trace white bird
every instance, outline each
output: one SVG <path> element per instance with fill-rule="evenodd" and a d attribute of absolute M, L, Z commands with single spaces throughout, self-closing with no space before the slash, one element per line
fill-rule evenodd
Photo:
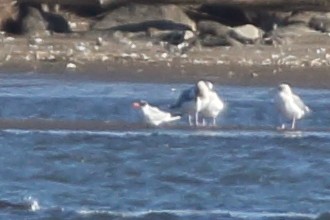
<path fill-rule="evenodd" d="M 137 109 L 141 109 L 143 116 L 144 121 L 149 125 L 155 126 L 159 126 L 161 124 L 173 121 L 178 120 L 182 117 L 180 116 L 173 116 L 171 113 L 163 111 L 156 107 L 149 105 L 146 101 L 140 100 L 142 101 L 134 102 L 132 105 L 133 108 Z"/>
<path fill-rule="evenodd" d="M 188 116 L 189 125 L 191 125 L 195 124 L 196 126 L 199 125 L 199 114 L 200 110 L 204 108 L 207 104 L 209 100 L 207 95 L 209 90 L 208 85 L 206 82 L 201 80 L 197 82 L 194 86 L 183 91 L 182 92 L 176 102 L 170 108 L 178 111 L 182 114 L 187 114 Z M 195 123 L 191 122 L 194 117 Z"/>
<path fill-rule="evenodd" d="M 218 95 L 214 89 L 213 91 L 213 84 L 210 82 L 206 82 L 208 85 L 209 90 L 207 95 L 209 100 L 207 105 L 200 111 L 201 116 L 205 118 L 212 118 L 212 125 L 215 126 L 216 124 L 216 119 L 220 112 L 223 111 L 224 107 L 225 107 L 223 102 Z M 203 124 L 205 124 L 205 120 L 203 118 Z"/>
<path fill-rule="evenodd" d="M 292 121 L 291 125 L 291 129 L 294 129 L 295 127 L 296 120 L 303 118 L 306 114 L 310 113 L 310 108 L 304 104 L 300 97 L 293 93 L 289 85 L 287 84 L 280 84 L 278 87 L 278 91 L 275 97 L 275 105 L 276 103 L 278 109 L 283 116 Z M 284 124 L 282 124 L 282 128 L 286 128 Z"/>

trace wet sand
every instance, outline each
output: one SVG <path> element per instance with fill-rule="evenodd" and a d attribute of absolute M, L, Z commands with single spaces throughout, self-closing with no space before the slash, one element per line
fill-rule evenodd
<path fill-rule="evenodd" d="M 239 131 L 252 132 L 270 132 L 287 133 L 312 132 L 329 132 L 330 128 L 311 127 L 305 128 L 299 128 L 299 131 L 293 131 L 290 129 L 279 129 L 273 126 L 256 126 L 252 125 L 248 126 L 232 125 L 225 125 L 213 127 L 212 126 L 198 127 L 191 126 L 182 124 L 178 125 L 165 124 L 156 128 L 139 122 L 110 121 L 92 120 L 63 120 L 49 119 L 36 118 L 32 119 L 0 119 L 0 129 L 3 130 L 32 131 L 40 132 L 45 131 L 71 131 L 94 132 L 111 131 L 116 132 L 129 131 L 136 132 L 149 130 L 152 131 L 158 128 L 162 130 L 165 129 L 181 131 L 213 131 L 217 132 L 224 131 L 228 132 L 230 131 L 235 132 Z M 1 208 L 1 201 L 0 206 Z"/>

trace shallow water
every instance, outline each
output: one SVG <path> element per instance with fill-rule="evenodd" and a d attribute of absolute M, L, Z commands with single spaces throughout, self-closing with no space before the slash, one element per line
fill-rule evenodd
<path fill-rule="evenodd" d="M 330 106 L 330 90 L 295 89 L 312 109 L 313 113 L 298 123 L 298 131 L 279 131 L 275 128 L 278 124 L 271 97 L 271 87 L 230 87 L 215 85 L 216 89 L 226 102 L 226 110 L 218 119 L 218 128 L 190 128 L 184 119 L 175 124 L 159 128 L 151 128 L 142 124 L 138 113 L 129 106 L 135 99 L 144 99 L 164 109 L 174 101 L 182 88 L 187 88 L 189 84 L 159 84 L 101 81 L 63 77 L 58 75 L 16 74 L 1 74 L 0 79 L 1 124 L 0 139 L 0 172 L 1 176 L 0 219 L 51 219 L 243 219 L 314 219 L 320 214 L 329 210 L 330 199 L 329 154 L 330 131 L 329 127 L 330 117 L 327 113 Z"/>

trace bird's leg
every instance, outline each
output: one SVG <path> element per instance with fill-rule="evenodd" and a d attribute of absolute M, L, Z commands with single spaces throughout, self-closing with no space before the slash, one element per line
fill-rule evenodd
<path fill-rule="evenodd" d="M 295 116 L 292 121 L 291 129 L 295 129 L 295 123 L 296 121 Z"/>
<path fill-rule="evenodd" d="M 192 118 L 192 117 L 189 113 L 188 117 L 189 125 L 192 126 L 193 125 Z"/>
<path fill-rule="evenodd" d="M 199 122 L 198 113 L 196 110 L 195 117 L 195 125 L 198 126 L 199 126 Z"/>
<path fill-rule="evenodd" d="M 284 130 L 286 127 L 284 122 L 283 121 L 281 116 L 278 116 L 277 119 L 280 125 L 281 126 L 276 128 L 279 129 Z"/>
<path fill-rule="evenodd" d="M 207 124 L 205 117 L 204 119 L 203 117 L 202 122 L 203 126 L 206 126 Z"/>
<path fill-rule="evenodd" d="M 216 118 L 214 116 L 213 121 L 213 125 L 215 128 L 216 124 Z"/>

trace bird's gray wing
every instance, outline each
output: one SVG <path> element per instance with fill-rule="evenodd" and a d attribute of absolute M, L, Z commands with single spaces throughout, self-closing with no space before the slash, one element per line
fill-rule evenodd
<path fill-rule="evenodd" d="M 308 106 L 304 104 L 304 103 L 301 98 L 297 95 L 293 94 L 292 96 L 293 96 L 294 103 L 301 109 L 307 113 L 308 112 L 310 112 L 310 110 Z"/>
<path fill-rule="evenodd" d="M 192 100 L 196 99 L 196 93 L 195 89 L 196 90 L 195 86 L 193 87 L 192 87 L 183 91 L 180 95 L 178 99 L 170 108 L 180 108 L 184 102 L 192 101 Z"/>

